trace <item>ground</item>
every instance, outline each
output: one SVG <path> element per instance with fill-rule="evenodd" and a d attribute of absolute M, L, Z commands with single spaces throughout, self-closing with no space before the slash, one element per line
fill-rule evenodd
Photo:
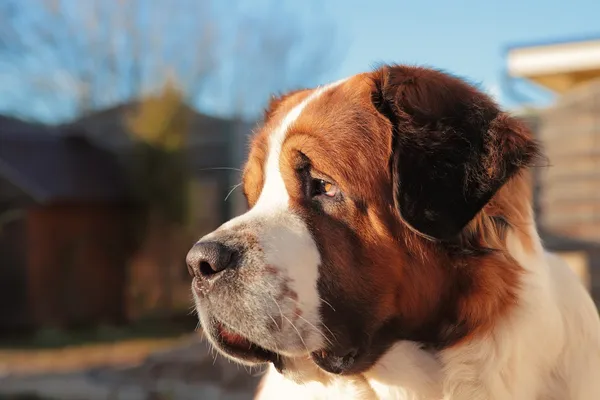
<path fill-rule="evenodd" d="M 172 338 L 154 339 L 133 339 L 101 344 L 82 345 L 51 349 L 0 350 L 0 400 L 48 400 L 52 399 L 71 400 L 113 400 L 122 399 L 141 400 L 230 399 L 234 400 L 251 399 L 259 379 L 260 370 L 248 371 L 215 354 L 198 334 Z"/>

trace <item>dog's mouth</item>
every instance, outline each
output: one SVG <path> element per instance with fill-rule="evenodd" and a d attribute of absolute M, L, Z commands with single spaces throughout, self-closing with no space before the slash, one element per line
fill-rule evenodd
<path fill-rule="evenodd" d="M 275 364 L 280 363 L 280 356 L 276 353 L 266 349 L 251 341 L 247 338 L 240 334 L 236 333 L 221 322 L 214 321 L 211 328 L 211 334 L 217 348 L 228 356 L 242 362 L 254 364 L 259 364 L 271 362 Z"/>
<path fill-rule="evenodd" d="M 282 372 L 286 367 L 285 357 L 273 351 L 267 349 L 253 342 L 246 337 L 233 331 L 223 323 L 215 320 L 214 319 L 209 330 L 216 348 L 227 356 L 241 363 L 250 364 L 258 364 L 273 363 L 276 369 Z M 348 350 L 340 352 L 324 349 L 312 352 L 308 356 L 317 366 L 326 371 L 333 374 L 345 374 L 351 372 L 356 366 L 355 364 L 360 355 L 357 348 L 353 348 Z"/>

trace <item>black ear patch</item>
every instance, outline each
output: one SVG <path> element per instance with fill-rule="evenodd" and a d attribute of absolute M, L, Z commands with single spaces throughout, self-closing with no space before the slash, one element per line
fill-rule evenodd
<path fill-rule="evenodd" d="M 385 67 L 374 73 L 372 100 L 378 111 L 391 121 L 393 129 L 393 153 L 390 160 L 395 205 L 404 221 L 420 233 L 436 239 L 449 240 L 457 236 L 502 186 L 521 168 L 529 166 L 538 152 L 538 147 L 525 127 L 516 120 L 501 112 L 490 98 L 460 79 L 438 71 L 424 68 L 400 66 Z"/>

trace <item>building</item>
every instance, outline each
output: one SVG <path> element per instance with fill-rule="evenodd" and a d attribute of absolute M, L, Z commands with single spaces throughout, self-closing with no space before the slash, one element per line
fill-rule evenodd
<path fill-rule="evenodd" d="M 200 209 L 210 210 L 207 215 L 198 215 L 196 226 L 214 225 L 215 221 L 225 220 L 241 212 L 244 207 L 244 202 L 238 192 L 231 193 L 229 202 L 222 201 L 229 193 L 232 187 L 240 181 L 240 174 L 238 170 L 245 160 L 248 137 L 255 123 L 246 121 L 220 118 L 200 113 L 184 103 L 181 107 L 186 115 L 185 145 L 188 164 L 198 190 L 212 198 L 204 198 L 212 205 Z M 130 118 L 138 113 L 145 102 L 154 101 L 158 97 L 151 97 L 118 105 L 82 117 L 59 128 L 63 130 L 76 130 L 84 132 L 90 141 L 116 155 L 123 165 L 127 165 L 133 156 L 133 149 L 136 142 L 129 125 Z"/>
<path fill-rule="evenodd" d="M 534 203 L 538 214 L 538 223 L 546 239 L 547 247 L 562 254 L 592 290 L 598 302 L 600 298 L 600 258 L 598 251 L 600 240 L 600 38 L 515 46 L 508 49 L 507 56 L 508 73 L 511 78 L 525 80 L 554 94 L 555 100 L 551 106 L 541 109 L 520 110 L 517 115 L 528 124 L 541 142 L 548 160 L 549 166 L 535 169 Z"/>
<path fill-rule="evenodd" d="M 82 136 L 61 136 L 56 130 L 7 118 L 0 118 L 0 330 L 33 326 L 82 324 L 90 320 L 115 323 L 124 320 L 123 296 L 125 281 L 125 265 L 129 251 L 127 228 L 128 203 L 126 190 L 114 158 L 108 153 L 92 145 Z"/>
<path fill-rule="evenodd" d="M 140 105 L 139 101 L 108 109 L 60 126 L 50 127 L 0 116 L 0 329 L 34 326 L 67 326 L 94 323 L 114 323 L 146 317 L 156 309 L 162 307 L 161 312 L 187 313 L 189 309 L 189 280 L 184 256 L 194 240 L 244 210 L 244 200 L 240 193 L 233 194 L 228 202 L 223 201 L 240 177 L 237 168 L 242 164 L 251 124 L 205 116 L 186 106 L 188 124 L 183 154 L 191 177 L 191 212 L 185 226 L 169 226 L 149 220 L 141 234 L 135 230 L 141 208 L 133 194 L 134 183 L 128 171 L 136 157 L 136 141 L 128 131 L 127 118 Z"/>
<path fill-rule="evenodd" d="M 577 88 L 585 86 L 594 81 L 600 77 L 600 37 L 578 40 L 568 40 L 544 43 L 520 45 L 510 47 L 507 54 L 508 72 L 511 77 L 522 78 L 551 91 L 559 95 L 565 95 Z"/>
<path fill-rule="evenodd" d="M 542 210 L 540 222 L 545 228 L 588 241 L 600 241 L 600 39 L 517 47 L 510 49 L 508 53 L 508 69 L 511 76 L 528 80 L 555 93 L 557 101 L 551 106 L 537 112 L 536 131 L 552 166 L 543 170 L 539 176 L 541 189 L 538 207 Z"/>

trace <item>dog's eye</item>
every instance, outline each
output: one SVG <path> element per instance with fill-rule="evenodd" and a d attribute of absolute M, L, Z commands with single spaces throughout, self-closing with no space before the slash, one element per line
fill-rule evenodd
<path fill-rule="evenodd" d="M 338 193 L 338 189 L 336 185 L 330 182 L 320 179 L 313 179 L 312 190 L 312 197 L 323 195 L 329 197 L 335 197 Z"/>

